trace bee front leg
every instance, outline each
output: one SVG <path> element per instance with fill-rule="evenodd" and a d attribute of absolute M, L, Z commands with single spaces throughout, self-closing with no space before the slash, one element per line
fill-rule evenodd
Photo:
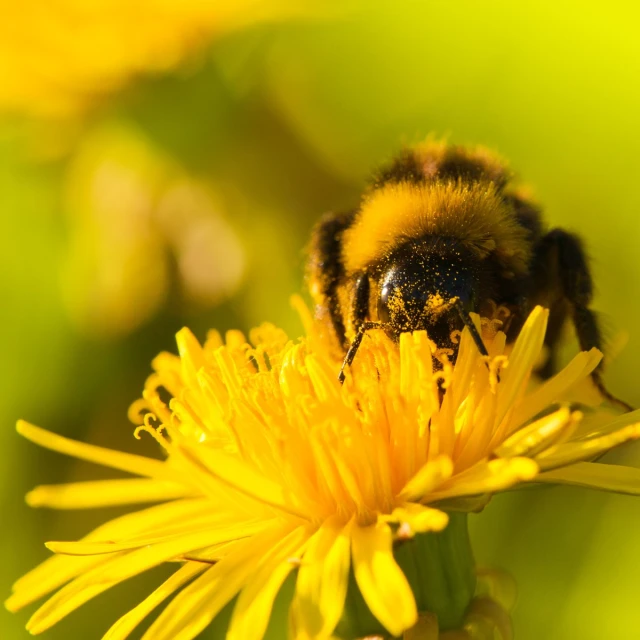
<path fill-rule="evenodd" d="M 351 365 L 359 348 L 366 331 L 374 329 L 379 329 L 384 327 L 383 323 L 368 321 L 361 324 L 348 350 L 343 362 L 338 378 L 340 383 L 344 383 L 346 375 L 345 374 L 345 369 Z"/>
<path fill-rule="evenodd" d="M 372 329 L 381 327 L 381 323 L 365 321 L 369 314 L 370 284 L 368 274 L 364 273 L 357 278 L 352 301 L 351 317 L 354 327 L 356 327 L 356 333 L 354 338 L 350 345 L 343 362 L 338 378 L 342 384 L 345 379 L 345 369 L 351 366 L 366 331 Z"/>

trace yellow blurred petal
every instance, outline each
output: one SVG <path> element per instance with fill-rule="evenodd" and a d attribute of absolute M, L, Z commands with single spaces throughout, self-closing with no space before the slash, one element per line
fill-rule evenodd
<path fill-rule="evenodd" d="M 453 462 L 447 455 L 441 455 L 425 464 L 407 483 L 401 491 L 399 495 L 399 499 L 408 501 L 421 499 L 422 497 L 435 490 L 442 482 L 451 477 L 453 470 Z"/>
<path fill-rule="evenodd" d="M 347 591 L 350 562 L 350 548 L 351 542 L 347 531 L 344 526 L 329 521 L 322 526 L 311 539 L 298 573 L 296 586 L 295 607 L 297 639 L 302 640 L 327 637 L 333 632 L 342 615 Z"/>
<path fill-rule="evenodd" d="M 631 495 L 640 495 L 640 469 L 625 466 L 585 462 L 579 462 L 568 466 L 541 473 L 537 476 L 536 481 L 551 483 L 564 484 Z"/>
<path fill-rule="evenodd" d="M 435 501 L 461 496 L 469 496 L 506 490 L 518 482 L 532 480 L 538 472 L 539 467 L 533 460 L 526 458 L 513 458 L 509 459 L 498 459 L 479 463 L 459 476 L 454 476 L 447 485 L 429 496 Z"/>
<path fill-rule="evenodd" d="M 72 440 L 45 430 L 21 420 L 17 424 L 18 433 L 33 442 L 45 448 L 73 457 L 141 476 L 163 478 L 171 480 L 179 480 L 179 476 L 170 466 L 159 460 L 112 450 Z"/>
<path fill-rule="evenodd" d="M 532 456 L 544 450 L 562 440 L 566 440 L 575 430 L 580 414 L 572 414 L 568 408 L 562 408 L 557 411 L 536 421 L 517 431 L 495 450 L 495 454 L 500 457 L 507 458 L 522 456 Z"/>
<path fill-rule="evenodd" d="M 59 509 L 83 509 L 148 502 L 165 501 L 181 498 L 188 497 L 194 494 L 194 490 L 184 485 L 173 482 L 150 479 L 117 479 L 74 483 L 55 485 L 43 485 L 35 488 L 26 495 L 26 502 L 33 507 L 43 507 Z"/>
<path fill-rule="evenodd" d="M 143 640 L 191 640 L 201 632 L 215 617 L 224 606 L 240 591 L 259 562 L 267 549 L 275 545 L 290 532 L 290 525 L 277 524 L 261 534 L 240 543 L 225 557 L 186 587 L 169 603 L 143 636 Z"/>
<path fill-rule="evenodd" d="M 640 422 L 623 428 L 607 435 L 586 440 L 566 443 L 542 452 L 535 458 L 542 470 L 550 470 L 555 468 L 594 458 L 598 455 L 628 441 L 640 438 Z"/>
<path fill-rule="evenodd" d="M 392 635 L 397 636 L 417 622 L 417 610 L 415 600 L 409 583 L 393 557 L 391 528 L 383 522 L 378 524 L 364 527 L 355 525 L 352 529 L 352 552 L 355 578 L 364 599 L 372 613 Z"/>
<path fill-rule="evenodd" d="M 413 532 L 441 531 L 447 526 L 449 519 L 448 515 L 441 510 L 417 504 L 408 504 L 403 507 L 396 508 L 392 514 L 393 520 L 401 524 L 406 523 Z"/>
<path fill-rule="evenodd" d="M 123 616 L 107 631 L 101 640 L 125 640 L 150 612 L 190 580 L 210 566 L 204 563 L 188 562 L 177 571 L 138 605 Z"/>
<path fill-rule="evenodd" d="M 592 416 L 586 415 L 578 427 L 575 440 L 579 440 L 586 439 L 590 437 L 604 436 L 618 431 L 624 427 L 636 423 L 640 423 L 640 409 L 618 415 L 614 415 L 604 412 L 597 412 Z"/>
<path fill-rule="evenodd" d="M 247 585 L 242 590 L 235 606 L 226 636 L 226 640 L 262 640 L 268 625 L 274 600 L 285 579 L 295 567 L 293 560 L 298 559 L 309 536 L 309 530 L 305 527 L 299 527 L 266 552 L 261 559 L 257 569 L 250 577 Z"/>

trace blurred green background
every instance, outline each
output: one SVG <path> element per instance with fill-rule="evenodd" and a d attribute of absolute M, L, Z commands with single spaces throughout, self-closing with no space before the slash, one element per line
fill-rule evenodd
<path fill-rule="evenodd" d="M 201 339 L 209 327 L 246 329 L 267 319 L 295 334 L 301 331 L 288 296 L 303 289 L 304 246 L 314 220 L 325 210 L 353 206 L 370 169 L 400 147 L 436 132 L 455 142 L 484 144 L 501 152 L 534 191 L 550 223 L 580 232 L 590 249 L 598 292 L 595 304 L 615 346 L 629 340 L 608 368 L 608 386 L 629 403 L 640 406 L 634 363 L 640 361 L 640 267 L 636 243 L 640 241 L 640 123 L 640 9 L 628 2 L 431 2 L 315 4 L 262 13 L 249 1 L 234 18 L 231 3 L 222 12 L 230 28 L 204 28 L 185 34 L 185 50 L 159 69 L 142 63 L 114 78 L 83 76 L 84 86 L 64 81 L 68 59 L 42 40 L 48 23 L 40 20 L 35 36 L 25 19 L 11 41 L 0 46 L 0 71 L 15 68 L 47 86 L 14 101 L 6 79 L 0 98 L 6 105 L 0 126 L 0 277 L 2 353 L 0 409 L 1 593 L 7 596 L 11 582 L 47 555 L 43 540 L 74 538 L 105 519 L 105 512 L 72 513 L 30 510 L 22 496 L 36 484 L 113 475 L 41 450 L 17 437 L 12 425 L 21 417 L 59 433 L 116 448 L 152 454 L 152 444 L 134 441 L 125 411 L 140 391 L 156 352 L 173 348 L 173 333 L 187 323 Z M 510 569 L 518 581 L 520 596 L 514 615 L 518 640 L 631 639 L 639 637 L 640 501 L 571 489 L 546 489 L 498 496 L 481 516 L 471 516 L 477 561 Z M 159 578 L 160 571 L 124 584 L 85 606 L 46 634 L 50 638 L 97 638 Z M 1 612 L 2 639 L 24 638 L 27 614 Z M 631 446 L 606 459 L 640 466 L 640 446 Z M 142 20 L 131 31 L 143 41 L 148 26 Z M 121 11 L 120 2 L 105 2 L 99 11 Z M 24 46 L 32 53 L 28 65 L 22 65 Z"/>

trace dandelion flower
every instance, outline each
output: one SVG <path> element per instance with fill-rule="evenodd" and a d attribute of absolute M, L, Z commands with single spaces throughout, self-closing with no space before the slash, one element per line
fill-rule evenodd
<path fill-rule="evenodd" d="M 240 332 L 228 332 L 225 342 L 213 331 L 202 347 L 186 328 L 177 333 L 179 356 L 161 353 L 131 416 L 161 445 L 166 457 L 161 461 L 75 442 L 20 421 L 18 432 L 46 448 L 132 473 L 138 478 L 37 487 L 26 498 L 33 507 L 78 508 L 157 502 L 161 503 L 109 521 L 79 541 L 47 543 L 55 555 L 18 581 L 6 605 L 13 611 L 47 594 L 55 592 L 32 616 L 27 629 L 38 634 L 104 590 L 163 562 L 179 563 L 173 575 L 113 625 L 104 638 L 123 639 L 155 608 L 170 599 L 143 637 L 155 640 L 189 640 L 205 629 L 228 602 L 237 597 L 227 636 L 231 640 L 259 640 L 265 632 L 275 597 L 288 575 L 295 571 L 295 594 L 290 606 L 290 636 L 296 639 L 350 637 L 343 621 L 359 597 L 383 631 L 396 636 L 415 627 L 423 610 L 434 612 L 442 631 L 461 625 L 473 595 L 473 585 L 463 579 L 461 595 L 431 593 L 434 575 L 418 575 L 420 561 L 448 551 L 438 536 L 464 539 L 467 511 L 481 509 L 491 494 L 528 482 L 566 483 L 640 495 L 640 470 L 589 462 L 604 451 L 640 435 L 640 411 L 597 421 L 561 403 L 571 389 L 586 379 L 602 357 L 596 349 L 578 354 L 561 373 L 530 391 L 528 383 L 543 346 L 548 311 L 536 307 L 507 356 L 504 333 L 483 326 L 490 357 L 480 356 L 468 331 L 462 332 L 456 365 L 452 366 L 422 331 L 401 335 L 399 348 L 381 332 L 368 333 L 343 386 L 337 380 L 338 365 L 307 318 L 308 337 L 295 343 L 269 324 L 251 332 L 249 344 Z M 442 559 L 443 570 L 474 574 L 472 554 L 463 541 L 458 558 Z M 458 606 L 458 618 L 450 614 L 451 600 Z M 434 356 L 444 363 L 434 369 Z"/>

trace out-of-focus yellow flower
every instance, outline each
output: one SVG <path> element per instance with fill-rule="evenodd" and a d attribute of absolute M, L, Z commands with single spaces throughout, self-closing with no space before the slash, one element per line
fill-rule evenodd
<path fill-rule="evenodd" d="M 206 0 L 140 0 L 134 3 L 123 0 L 55 0 L 47 1 L 29 0 L 18 5 L 5 0 L 2 4 L 2 19 L 0 26 L 0 109 L 17 111 L 40 116 L 66 116 L 78 113 L 106 95 L 119 89 L 137 75 L 170 70 L 202 51 L 214 37 L 256 23 L 309 14 L 315 5 L 284 0 L 236 0 L 232 2 L 213 2 Z"/>
<path fill-rule="evenodd" d="M 538 307 L 531 313 L 509 355 L 505 356 L 505 335 L 486 324 L 483 333 L 490 355 L 482 358 L 466 329 L 461 335 L 457 362 L 454 368 L 423 332 L 403 334 L 398 348 L 382 332 L 368 334 L 343 386 L 337 381 L 338 366 L 308 318 L 308 338 L 292 344 L 283 332 L 266 325 L 251 332 L 251 346 L 240 332 L 229 332 L 225 342 L 213 331 L 202 347 L 186 328 L 177 334 L 179 356 L 163 353 L 156 358 L 141 401 L 132 406 L 132 417 L 144 416 L 143 430 L 154 436 L 167 456 L 161 461 L 76 443 L 20 421 L 19 433 L 44 447 L 135 474 L 140 478 L 38 487 L 28 495 L 29 504 L 67 509 L 165 501 L 106 523 L 78 542 L 49 542 L 55 555 L 18 581 L 7 605 L 13 611 L 55 590 L 27 624 L 30 631 L 39 634 L 95 595 L 124 580 L 161 563 L 176 562 L 180 566 L 166 582 L 115 623 L 105 638 L 124 638 L 156 607 L 173 596 L 143 637 L 156 640 L 189 640 L 203 630 L 226 604 L 238 596 L 227 637 L 231 640 L 259 640 L 264 634 L 275 597 L 288 574 L 297 569 L 295 595 L 290 608 L 291 632 L 295 639 L 338 637 L 351 573 L 370 612 L 392 636 L 415 627 L 419 612 L 414 591 L 397 558 L 411 545 L 433 546 L 432 540 L 466 524 L 465 516 L 451 511 L 479 510 L 491 494 L 525 482 L 564 482 L 640 495 L 640 470 L 588 462 L 603 451 L 640 435 L 640 411 L 596 423 L 566 406 L 551 408 L 595 368 L 602 355 L 596 349 L 579 354 L 560 374 L 528 393 L 527 384 L 543 344 L 548 312 Z M 464 636 L 487 627 L 488 609 L 470 607 Z M 442 360 L 442 370 L 433 367 L 433 357 Z"/>
<path fill-rule="evenodd" d="M 210 188 L 189 176 L 134 128 L 121 124 L 111 124 L 96 129 L 84 139 L 67 169 L 64 201 L 68 220 L 69 242 L 62 269 L 62 284 L 66 305 L 75 324 L 83 332 L 104 337 L 121 336 L 137 328 L 156 312 L 174 285 L 186 306 L 211 307 L 234 293 L 241 282 L 245 269 L 244 252 L 237 235 L 222 213 Z"/>

